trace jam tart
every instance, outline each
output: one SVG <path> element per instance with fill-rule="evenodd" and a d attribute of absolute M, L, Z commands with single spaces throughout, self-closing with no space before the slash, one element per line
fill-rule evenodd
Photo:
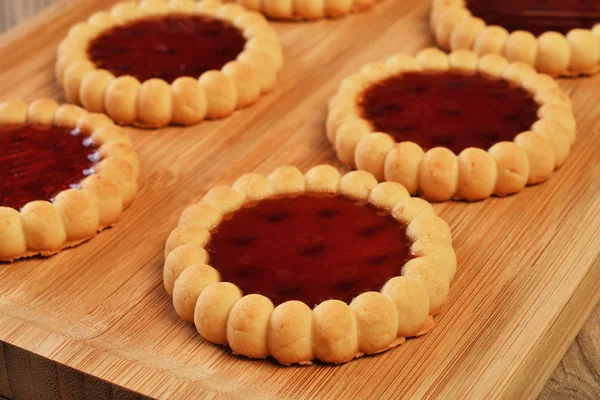
<path fill-rule="evenodd" d="M 434 325 L 433 316 L 442 310 L 457 267 L 449 225 L 436 215 L 431 205 L 422 199 L 412 198 L 403 186 L 394 182 L 378 183 L 371 173 L 356 170 L 342 176 L 333 166 L 319 165 L 303 174 L 293 166 L 280 167 L 266 177 L 256 173 L 244 174 L 231 186 L 217 186 L 204 195 L 201 201 L 188 207 L 181 216 L 177 227 L 169 236 L 165 247 L 164 287 L 172 297 L 175 310 L 182 319 L 194 323 L 199 334 L 209 342 L 229 346 L 234 353 L 253 358 L 272 357 L 282 364 L 308 364 L 314 359 L 330 363 L 343 363 L 361 355 L 382 352 L 403 343 L 405 339 L 427 333 Z"/>
<path fill-rule="evenodd" d="M 257 101 L 261 95 L 274 87 L 277 74 L 282 66 L 283 58 L 278 36 L 261 14 L 248 11 L 237 4 L 224 4 L 215 0 L 196 2 L 192 0 L 145 0 L 119 3 L 108 11 L 94 13 L 87 21 L 73 26 L 59 47 L 56 68 L 57 79 L 64 89 L 66 98 L 92 112 L 105 113 L 118 124 L 148 127 L 158 127 L 170 124 L 179 125 L 197 124 L 206 118 L 212 119 L 227 117 L 237 109 L 248 107 Z"/>
<path fill-rule="evenodd" d="M 600 70 L 600 2 L 593 0 L 589 1 L 539 0 L 434 0 L 430 20 L 431 29 L 440 47 L 447 50 L 468 49 L 475 51 L 479 56 L 494 54 L 502 55 L 512 62 L 522 62 L 534 67 L 540 72 L 554 76 L 572 76 L 597 74 Z"/>
<path fill-rule="evenodd" d="M 383 0 L 262 0 L 224 0 L 227 2 L 235 2 L 251 10 L 260 12 L 272 19 L 283 20 L 313 20 L 327 18 L 339 18 L 356 12 L 360 12 L 370 8 Z"/>
<path fill-rule="evenodd" d="M 526 63 L 509 61 L 498 55 L 477 56 L 473 51 L 464 49 L 447 54 L 437 49 L 428 48 L 413 57 L 406 54 L 397 54 L 383 61 L 366 65 L 359 72 L 343 80 L 336 95 L 330 100 L 327 124 L 327 135 L 341 161 L 351 167 L 370 172 L 380 181 L 395 181 L 405 186 L 411 195 L 419 195 L 430 201 L 444 201 L 455 199 L 474 201 L 484 199 L 492 195 L 503 196 L 519 192 L 526 186 L 543 182 L 565 162 L 575 138 L 576 124 L 569 98 L 549 75 L 539 73 Z"/>
<path fill-rule="evenodd" d="M 49 99 L 41 99 L 28 104 L 21 101 L 8 101 L 0 103 L 0 210 L 0 261 L 8 261 L 36 255 L 49 256 L 65 248 L 75 246 L 93 237 L 98 232 L 115 224 L 126 207 L 131 204 L 136 194 L 140 167 L 138 159 L 125 132 L 104 115 L 89 113 L 76 105 L 60 105 Z"/>

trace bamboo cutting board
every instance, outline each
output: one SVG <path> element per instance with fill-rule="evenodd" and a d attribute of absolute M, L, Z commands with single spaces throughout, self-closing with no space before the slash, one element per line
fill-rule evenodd
<path fill-rule="evenodd" d="M 445 310 L 437 318 L 438 325 L 431 333 L 378 356 L 365 357 L 341 366 L 280 367 L 271 361 L 250 361 L 201 340 L 193 326 L 179 320 L 162 286 L 163 245 L 183 209 L 217 183 L 230 183 L 241 174 L 252 171 L 267 173 L 279 165 L 293 164 L 304 170 L 325 161 L 341 168 L 324 134 L 326 104 L 343 78 L 366 64 L 402 50 L 413 54 L 433 42 L 427 25 L 428 5 L 420 0 L 387 0 L 372 11 L 335 21 L 275 24 L 284 45 L 286 63 L 277 88 L 253 106 L 225 120 L 209 122 L 190 128 L 169 128 L 158 131 L 130 130 L 142 163 L 142 186 L 135 202 L 117 226 L 85 244 L 52 257 L 0 265 L 0 395 L 17 398 L 69 397 L 68 393 L 90 393 L 87 379 L 76 378 L 80 372 L 149 396 L 164 398 L 218 397 L 255 398 L 533 398 L 539 392 L 600 296 L 600 78 L 561 80 L 561 86 L 571 94 L 579 126 L 578 138 L 568 162 L 545 183 L 514 196 L 475 203 L 451 202 L 434 206 L 452 227 L 459 266 Z M 60 3 L 0 38 L 0 100 L 20 97 L 29 101 L 45 96 L 63 99 L 53 75 L 56 47 L 69 28 L 93 12 L 111 6 L 115 1 L 71 1 Z M 63 373 L 68 366 L 74 373 Z"/>

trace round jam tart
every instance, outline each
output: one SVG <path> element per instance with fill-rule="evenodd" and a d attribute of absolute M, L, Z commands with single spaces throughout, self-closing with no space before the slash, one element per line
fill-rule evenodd
<path fill-rule="evenodd" d="M 403 186 L 394 182 L 377 183 L 373 175 L 363 171 L 353 171 L 343 176 L 333 167 L 321 164 L 303 175 L 297 168 L 289 166 L 278 168 L 267 177 L 254 173 L 241 176 L 232 187 L 218 186 L 209 191 L 200 202 L 189 207 L 182 214 L 177 228 L 170 234 L 165 248 L 164 284 L 166 291 L 172 296 L 175 310 L 182 319 L 194 323 L 201 336 L 211 342 L 230 346 L 233 352 L 252 358 L 274 357 L 281 364 L 308 364 L 314 359 L 332 363 L 343 363 L 361 355 L 382 352 L 404 342 L 406 338 L 424 334 L 434 327 L 433 316 L 443 308 L 456 268 L 456 258 L 452 245 L 451 233 L 447 223 L 436 215 L 431 205 L 422 199 L 412 198 Z"/>
<path fill-rule="evenodd" d="M 223 4 L 216 0 L 197 2 L 190 0 L 148 0 L 139 2 L 130 1 L 117 4 L 108 12 L 96 12 L 85 22 L 73 26 L 59 47 L 56 74 L 64 89 L 66 98 L 92 112 L 105 113 L 117 123 L 149 127 L 160 127 L 168 124 L 183 125 L 196 124 L 206 118 L 222 118 L 256 102 L 261 94 L 273 89 L 278 71 L 282 68 L 282 52 L 278 37 L 263 16 L 235 4 Z"/>
<path fill-rule="evenodd" d="M 41 99 L 28 105 L 20 101 L 7 101 L 0 104 L 0 197 L 0 262 L 37 255 L 50 256 L 65 248 L 74 246 L 94 236 L 100 231 L 116 223 L 124 209 L 132 202 L 137 190 L 139 167 L 138 159 L 125 132 L 104 115 L 89 113 L 75 105 L 59 105 L 51 99 Z"/>
<path fill-rule="evenodd" d="M 470 50 L 457 50 L 449 55 L 432 48 L 422 51 L 414 58 L 405 54 L 398 54 L 382 62 L 366 65 L 360 72 L 345 79 L 341 84 L 338 93 L 330 100 L 327 124 L 327 135 L 341 161 L 351 167 L 370 172 L 380 181 L 395 181 L 405 186 L 412 195 L 418 194 L 430 201 L 446 201 L 451 199 L 480 200 L 493 195 L 504 196 L 518 192 L 526 186 L 546 181 L 553 171 L 565 162 L 575 138 L 576 125 L 569 98 L 549 75 L 537 73 L 530 65 L 520 62 L 510 63 L 499 55 L 478 56 Z"/>
<path fill-rule="evenodd" d="M 434 0 L 430 21 L 431 28 L 439 45 L 446 50 L 473 49 L 478 55 L 497 54 L 502 55 L 512 62 L 523 62 L 535 67 L 538 71 L 555 76 L 591 75 L 600 72 L 600 1 L 528 0 Z"/>
<path fill-rule="evenodd" d="M 351 13 L 363 11 L 370 8 L 382 0 L 266 0 L 262 1 L 234 0 L 224 0 L 224 2 L 235 2 L 242 5 L 251 10 L 261 12 L 270 18 L 281 20 L 312 20 L 326 18 L 338 18 L 347 15 Z"/>

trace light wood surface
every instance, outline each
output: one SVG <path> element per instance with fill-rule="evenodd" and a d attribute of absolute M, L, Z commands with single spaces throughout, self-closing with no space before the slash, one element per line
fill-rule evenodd
<path fill-rule="evenodd" d="M 533 398 L 538 394 L 598 300 L 600 275 L 600 110 L 597 103 L 600 78 L 565 80 L 560 85 L 573 96 L 580 134 L 567 164 L 546 183 L 505 199 L 495 198 L 473 204 L 454 202 L 435 206 L 453 229 L 459 265 L 448 303 L 433 332 L 382 355 L 364 358 L 336 368 L 319 364 L 307 367 L 280 368 L 270 361 L 248 361 L 201 340 L 192 326 L 179 321 L 162 286 L 163 244 L 182 210 L 216 183 L 231 183 L 238 175 L 253 170 L 265 173 L 282 164 L 295 164 L 304 170 L 320 162 L 338 164 L 324 135 L 325 105 L 342 78 L 364 65 L 398 51 L 414 52 L 432 43 L 427 24 L 428 6 L 419 0 L 401 1 L 388 0 L 372 11 L 340 20 L 301 24 L 276 24 L 286 52 L 286 64 L 277 89 L 254 106 L 222 121 L 208 122 L 195 127 L 131 132 L 142 162 L 142 190 L 119 224 L 88 243 L 47 260 L 38 259 L 0 266 L 0 341 L 56 365 L 64 365 L 149 396 L 183 398 L 218 395 L 242 398 L 346 398 L 350 397 Z M 32 100 L 43 95 L 63 99 L 52 74 L 56 46 L 70 25 L 87 17 L 90 13 L 107 7 L 115 1 L 72 1 L 61 2 L 0 38 L 0 100 L 17 97 Z M 0 395 L 19 398 L 9 389 L 31 385 L 32 372 L 11 387 L 6 373 L 0 367 Z M 561 396 L 567 392 L 550 393 L 547 385 L 541 396 Z M 586 346 L 598 349 L 593 332 Z M 5 360 L 4 365 L 25 362 L 20 358 Z M 597 383 L 597 367 L 589 371 Z"/>

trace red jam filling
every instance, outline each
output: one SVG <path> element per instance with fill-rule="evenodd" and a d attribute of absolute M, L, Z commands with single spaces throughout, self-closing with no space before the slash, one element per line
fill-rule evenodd
<path fill-rule="evenodd" d="M 92 168 L 97 160 L 96 147 L 92 144 L 90 139 L 82 137 L 77 130 L 54 126 L 46 127 L 26 125 L 15 127 L 0 127 L 0 185 L 0 206 L 10 207 L 18 209 L 33 200 L 49 200 L 60 191 L 76 186 L 85 176 L 90 174 Z"/>
<path fill-rule="evenodd" d="M 125 25 L 115 27 L 99 36 L 90 43 L 88 50 L 89 56 L 97 67 L 108 70 L 116 76 L 132 75 L 142 82 L 152 78 L 160 78 L 170 83 L 179 77 L 186 76 L 197 78 L 206 71 L 220 69 L 227 63 L 235 59 L 243 50 L 246 41 L 241 31 L 228 22 L 199 15 L 173 15 L 154 17 L 135 21 Z"/>
<path fill-rule="evenodd" d="M 361 293 L 380 289 L 391 278 L 401 274 L 402 267 L 410 257 L 410 241 L 406 235 L 406 227 L 398 222 L 389 214 L 370 205 L 340 196 L 303 194 L 299 196 L 267 199 L 240 209 L 224 220 L 213 233 L 207 248 L 210 255 L 210 264 L 220 272 L 224 281 L 235 283 L 246 294 L 259 293 L 271 299 L 275 305 L 291 300 L 303 301 L 311 307 L 329 299 L 337 299 L 348 302 Z"/>
<path fill-rule="evenodd" d="M 464 148 L 473 147 L 487 149 L 497 142 L 504 141 L 512 141 L 516 135 L 529 129 L 537 119 L 536 114 L 538 107 L 532 97 L 523 89 L 513 88 L 505 80 L 491 80 L 479 75 L 469 76 L 452 73 L 430 74 L 408 73 L 403 75 L 389 78 L 367 89 L 360 100 L 360 104 L 364 118 L 370 121 L 376 130 L 392 135 L 397 142 L 408 141 L 415 142 L 425 149 L 436 147 L 447 147 L 458 155 Z"/>
<path fill-rule="evenodd" d="M 596 23 L 600 22 L 600 1 L 596 0 L 468 0 L 467 5 L 474 16 L 481 18 L 489 25 L 500 25 L 510 31 L 525 30 L 537 35 L 547 31 L 556 31 L 565 34 L 573 28 L 591 29 Z"/>

